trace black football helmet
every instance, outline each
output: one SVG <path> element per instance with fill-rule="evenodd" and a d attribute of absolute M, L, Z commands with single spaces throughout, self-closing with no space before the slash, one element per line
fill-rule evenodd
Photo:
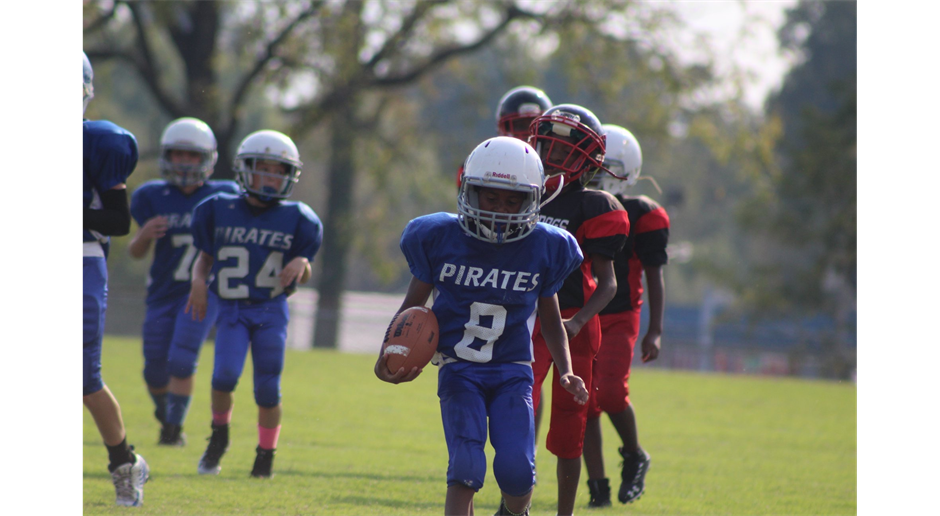
<path fill-rule="evenodd" d="M 532 120 L 541 114 L 552 106 L 551 100 L 542 90 L 529 86 L 519 86 L 508 91 L 500 100 L 496 111 L 497 129 L 498 136 L 510 136 L 527 142 L 529 135 L 529 126 Z"/>
<path fill-rule="evenodd" d="M 544 164 L 545 173 L 549 178 L 546 184 L 546 191 L 552 191 L 576 181 L 587 183 L 602 166 L 606 150 L 606 136 L 599 119 L 589 110 L 581 106 L 572 104 L 563 104 L 552 107 L 533 120 L 531 130 L 529 143 L 537 150 Z"/>

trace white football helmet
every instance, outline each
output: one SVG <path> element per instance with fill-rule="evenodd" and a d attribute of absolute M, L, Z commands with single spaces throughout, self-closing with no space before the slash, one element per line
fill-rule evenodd
<path fill-rule="evenodd" d="M 184 117 L 171 122 L 163 131 L 160 141 L 160 154 L 158 162 L 161 175 L 167 182 L 180 186 L 190 186 L 204 182 L 211 174 L 218 158 L 216 138 L 208 124 L 196 118 Z M 174 150 L 195 152 L 202 156 L 199 163 L 189 164 L 173 163 L 170 158 L 170 152 Z"/>
<path fill-rule="evenodd" d="M 90 101 L 94 96 L 93 89 L 93 70 L 90 62 L 85 53 L 83 51 L 83 116 Z"/>
<path fill-rule="evenodd" d="M 246 136 L 240 144 L 236 154 L 233 167 L 238 184 L 247 192 L 266 202 L 289 197 L 300 176 L 302 164 L 297 147 L 289 137 L 282 133 L 272 130 L 260 130 Z M 275 161 L 284 164 L 287 168 L 286 175 L 271 174 L 256 169 L 257 160 Z M 278 179 L 274 183 L 280 186 L 273 186 L 267 182 L 272 179 Z"/>
<path fill-rule="evenodd" d="M 498 244 L 520 240 L 529 235 L 538 222 L 541 197 L 544 190 L 544 171 L 540 157 L 529 144 L 509 136 L 498 136 L 484 141 L 473 150 L 465 162 L 458 195 L 458 218 L 462 227 L 468 235 L 484 241 Z M 478 190 L 482 187 L 522 192 L 526 197 L 518 213 L 510 214 L 482 210 L 479 206 Z"/>
<path fill-rule="evenodd" d="M 642 154 L 640 146 L 637 140 L 630 131 L 620 126 L 611 124 L 604 124 L 602 127 L 606 135 L 606 152 L 604 164 L 605 171 L 598 173 L 593 180 L 594 186 L 609 193 L 625 195 L 628 188 L 635 185 L 640 175 L 642 164 Z"/>

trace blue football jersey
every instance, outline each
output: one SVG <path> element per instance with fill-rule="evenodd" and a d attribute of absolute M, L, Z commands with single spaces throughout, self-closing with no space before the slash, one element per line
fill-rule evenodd
<path fill-rule="evenodd" d="M 532 361 L 532 336 L 539 297 L 550 297 L 560 289 L 566 277 L 580 266 L 583 256 L 574 237 L 566 231 L 541 223 L 524 239 L 499 245 L 482 241 L 466 234 L 453 213 L 437 213 L 417 218 L 409 222 L 402 234 L 400 245 L 413 275 L 420 280 L 434 285 L 433 307 L 440 329 L 438 350 L 446 359 L 474 362 L 517 362 L 528 363 Z"/>
<path fill-rule="evenodd" d="M 295 257 L 304 256 L 312 263 L 322 241 L 322 223 L 310 206 L 298 201 L 283 201 L 262 210 L 251 207 L 244 196 L 224 193 L 218 193 L 197 204 L 193 213 L 192 228 L 194 247 L 214 257 L 210 287 L 222 300 L 247 300 L 260 301 L 272 299 L 279 295 L 292 293 L 296 285 L 289 286 L 286 290 L 280 286 L 278 275 L 286 264 Z"/>
<path fill-rule="evenodd" d="M 192 266 L 197 255 L 191 231 L 192 211 L 198 203 L 216 193 L 221 192 L 239 194 L 239 186 L 232 180 L 209 180 L 189 195 L 185 195 L 180 188 L 163 180 L 153 180 L 141 185 L 132 195 L 130 208 L 131 214 L 139 226 L 143 226 L 149 219 L 159 215 L 166 217 L 168 226 L 166 236 L 155 240 L 153 261 L 148 274 L 147 281 L 147 304 L 167 298 L 185 296 L 189 293 Z"/>
<path fill-rule="evenodd" d="M 102 120 L 96 121 L 83 120 L 83 208 L 90 208 L 94 209 L 102 207 L 99 195 L 117 185 L 124 183 L 136 167 L 138 156 L 137 142 L 133 134 L 111 122 Z M 108 242 L 108 237 L 87 229 L 83 229 L 83 242 L 98 241 L 104 243 Z"/>

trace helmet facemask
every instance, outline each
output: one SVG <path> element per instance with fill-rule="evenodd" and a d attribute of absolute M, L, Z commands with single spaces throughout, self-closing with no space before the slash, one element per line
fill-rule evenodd
<path fill-rule="evenodd" d="M 212 173 L 217 157 L 217 151 L 208 152 L 204 149 L 192 146 L 176 145 L 161 146 L 161 152 L 158 162 L 161 177 L 169 183 L 181 187 L 193 186 L 205 182 Z M 197 163 L 182 163 L 178 157 L 175 163 L 172 157 L 174 151 L 183 151 L 195 153 L 200 157 Z"/>
<path fill-rule="evenodd" d="M 640 175 L 642 164 L 642 152 L 639 143 L 630 131 L 623 127 L 611 124 L 604 124 L 602 127 L 606 136 L 606 154 L 602 169 L 592 182 L 592 186 L 613 194 L 627 195 L 628 189 L 635 185 Z M 659 187 L 654 182 L 654 186 Z"/>
<path fill-rule="evenodd" d="M 458 198 L 458 217 L 463 228 L 470 235 L 481 240 L 498 244 L 511 242 L 523 239 L 534 229 L 539 217 L 540 188 L 534 188 L 529 185 L 515 185 L 505 180 L 492 180 L 487 181 L 471 177 L 463 180 Z M 505 213 L 480 209 L 480 188 L 489 188 L 520 192 L 524 197 L 517 213 Z"/>
<path fill-rule="evenodd" d="M 245 191 L 266 203 L 289 197 L 299 178 L 301 171 L 298 165 L 290 161 L 266 154 L 241 154 L 236 157 L 235 164 L 236 181 Z M 275 162 L 283 167 L 285 174 L 270 171 L 271 162 Z"/>
<path fill-rule="evenodd" d="M 539 117 L 533 123 L 535 131 L 530 140 L 542 159 L 545 168 L 545 172 L 549 179 L 546 183 L 546 189 L 552 191 L 559 188 L 559 183 L 570 184 L 581 179 L 582 175 L 588 172 L 590 178 L 604 160 L 604 137 L 580 123 L 578 115 L 565 112 L 557 112 L 551 115 Z"/>

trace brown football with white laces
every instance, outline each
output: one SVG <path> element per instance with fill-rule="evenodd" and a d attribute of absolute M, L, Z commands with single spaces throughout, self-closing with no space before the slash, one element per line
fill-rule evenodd
<path fill-rule="evenodd" d="M 393 374 L 402 368 L 409 372 L 412 367 L 423 368 L 428 364 L 436 351 L 439 337 L 439 327 L 435 314 L 427 307 L 420 306 L 406 309 L 395 316 L 388 328 L 383 343 L 383 353 L 388 356 L 387 363 L 388 370 Z"/>

